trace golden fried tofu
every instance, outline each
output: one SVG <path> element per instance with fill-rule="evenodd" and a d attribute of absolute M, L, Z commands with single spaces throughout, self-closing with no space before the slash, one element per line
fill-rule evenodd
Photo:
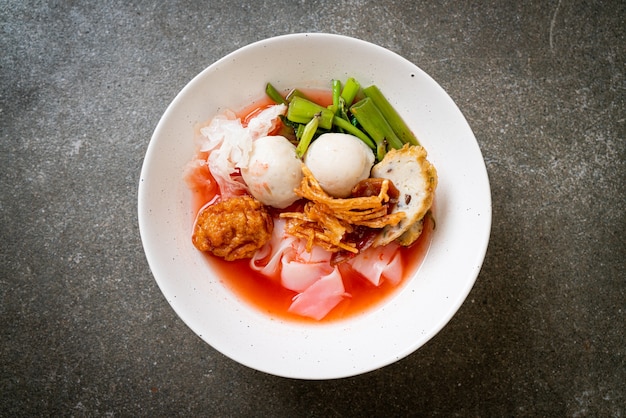
<path fill-rule="evenodd" d="M 422 231 L 422 219 L 431 207 L 438 181 L 437 171 L 433 165 L 426 159 L 427 155 L 426 150 L 420 146 L 411 146 L 407 144 L 403 148 L 389 151 L 381 162 L 375 165 L 372 170 L 372 177 L 377 177 L 390 179 L 399 191 L 398 203 L 394 208 L 393 212 L 404 212 L 406 216 L 398 224 L 391 226 L 386 226 L 376 238 L 373 245 L 378 246 L 385 245 L 397 239 L 400 244 L 407 246 L 414 242 L 420 235 Z"/>
<path fill-rule="evenodd" d="M 229 199 L 203 208 L 198 214 L 192 236 L 192 242 L 197 249 L 209 252 L 228 261 L 245 258 L 251 258 L 257 250 L 263 246 L 271 237 L 273 228 L 273 220 L 266 207 L 259 201 L 249 196 L 242 196 Z"/>

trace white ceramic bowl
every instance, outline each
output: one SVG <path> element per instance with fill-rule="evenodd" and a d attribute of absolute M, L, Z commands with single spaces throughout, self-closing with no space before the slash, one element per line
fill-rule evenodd
<path fill-rule="evenodd" d="M 465 300 L 479 273 L 488 244 L 491 222 L 491 201 L 489 183 L 483 159 L 472 131 L 456 105 L 439 85 L 415 65 L 391 51 L 364 41 L 337 35 L 310 33 L 279 36 L 248 45 L 215 62 L 188 83 L 169 106 L 158 124 L 148 147 L 139 184 L 138 214 L 141 237 L 149 265 L 162 292 L 177 314 L 197 335 L 223 354 L 249 367 L 278 376 L 305 379 L 332 379 L 361 374 L 395 362 L 418 349 L 444 327 Z M 430 248 L 420 268 L 405 286 L 385 303 L 364 315 L 337 322 L 307 325 L 268 317 L 237 298 L 209 268 L 204 258 L 192 245 L 190 235 L 193 219 L 190 194 L 182 178 L 183 168 L 194 155 L 193 126 L 229 108 L 237 110 L 262 97 L 268 80 L 278 87 L 328 88 L 332 78 L 344 79 L 354 76 L 363 85 L 376 84 L 390 100 L 419 138 L 438 171 L 439 180 L 434 211 L 436 225 Z"/>

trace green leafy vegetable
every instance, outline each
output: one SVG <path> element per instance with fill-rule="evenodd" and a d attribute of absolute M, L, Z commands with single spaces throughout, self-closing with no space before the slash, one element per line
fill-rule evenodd
<path fill-rule="evenodd" d="M 319 127 L 327 130 L 331 130 L 334 115 L 332 111 L 320 105 L 299 96 L 295 96 L 290 100 L 287 112 L 287 119 L 293 122 L 305 124 L 309 122 L 313 117 L 319 114 L 320 119 L 319 122 Z"/>
<path fill-rule="evenodd" d="M 345 106 L 348 107 L 352 104 L 355 98 L 359 91 L 360 87 L 360 83 L 353 78 L 348 78 L 342 91 L 341 96 L 345 103 Z"/>
<path fill-rule="evenodd" d="M 409 128 L 393 106 L 389 102 L 375 84 L 368 87 L 363 89 L 364 94 L 369 97 L 380 111 L 397 136 L 398 136 L 403 143 L 408 143 L 412 145 L 419 145 L 417 138 Z"/>
<path fill-rule="evenodd" d="M 355 136 L 362 140 L 362 141 L 372 149 L 376 149 L 376 145 L 369 136 L 346 120 L 337 116 L 333 117 L 333 124 L 337 127 L 342 129 L 346 132 Z"/>
<path fill-rule="evenodd" d="M 399 149 L 403 146 L 402 142 L 396 135 L 391 127 L 385 119 L 383 115 L 370 98 L 365 98 L 350 107 L 350 111 L 367 134 L 373 139 L 377 146 L 377 159 L 381 160 L 384 156 L 387 150 L 387 145 L 393 148 Z"/>
<path fill-rule="evenodd" d="M 319 114 L 316 114 L 304 127 L 300 140 L 296 148 L 296 153 L 298 157 L 302 158 L 306 152 L 317 130 L 319 124 L 320 118 Z"/>
<path fill-rule="evenodd" d="M 287 102 L 278 91 L 271 83 L 267 83 L 265 91 L 269 98 L 273 101 L 278 104 L 286 104 Z"/>
<path fill-rule="evenodd" d="M 328 107 L 334 112 L 332 113 L 336 114 L 340 107 L 341 91 L 341 83 L 339 80 L 333 79 L 332 82 L 332 103 L 333 104 Z"/>
<path fill-rule="evenodd" d="M 305 93 L 298 89 L 294 89 L 290 91 L 286 98 L 287 102 L 291 102 L 293 98 L 297 97 L 302 98 L 309 100 L 310 100 L 306 95 Z"/>

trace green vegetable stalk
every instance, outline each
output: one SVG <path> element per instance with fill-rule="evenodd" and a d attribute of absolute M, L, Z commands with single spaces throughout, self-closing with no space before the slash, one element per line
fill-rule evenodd
<path fill-rule="evenodd" d="M 366 134 L 346 120 L 337 116 L 333 117 L 333 123 L 336 127 L 341 129 L 348 133 L 353 135 L 357 137 L 363 141 L 368 146 L 373 149 L 377 148 L 375 143 Z"/>
<path fill-rule="evenodd" d="M 268 97 L 273 101 L 278 104 L 286 104 L 287 102 L 277 90 L 271 83 L 267 83 L 265 91 Z"/>
<path fill-rule="evenodd" d="M 288 94 L 286 98 L 287 103 L 288 102 L 291 102 L 293 98 L 298 97 L 306 99 L 310 101 L 310 100 L 306 95 L 305 93 L 298 89 L 292 89 Z"/>
<path fill-rule="evenodd" d="M 340 80 L 333 79 L 332 82 L 332 105 L 328 108 L 332 110 L 334 114 L 337 114 L 337 112 L 340 107 L 341 88 L 341 84 Z"/>
<path fill-rule="evenodd" d="M 345 101 L 345 106 L 347 107 L 351 106 L 360 88 L 360 83 L 351 77 L 347 79 L 340 97 Z"/>
<path fill-rule="evenodd" d="M 417 138 L 409 128 L 401 117 L 394 108 L 375 85 L 373 85 L 363 89 L 364 94 L 373 101 L 373 102 L 387 121 L 398 138 L 404 143 L 408 143 L 412 145 L 419 145 Z"/>
<path fill-rule="evenodd" d="M 303 157 L 307 150 L 319 125 L 320 117 L 317 113 L 304 127 L 301 137 L 298 144 L 296 148 L 296 154 L 301 158 Z"/>
<path fill-rule="evenodd" d="M 382 160 L 386 152 L 387 146 L 398 149 L 404 145 L 395 133 L 380 111 L 370 98 L 366 97 L 355 104 L 350 109 L 351 112 L 366 133 L 373 139 L 376 144 L 377 154 L 377 159 Z"/>
<path fill-rule="evenodd" d="M 315 116 L 319 114 L 319 127 L 326 130 L 330 130 L 332 127 L 334 114 L 331 110 L 317 104 L 304 98 L 296 96 L 290 100 L 287 112 L 287 119 L 296 123 L 307 124 Z"/>

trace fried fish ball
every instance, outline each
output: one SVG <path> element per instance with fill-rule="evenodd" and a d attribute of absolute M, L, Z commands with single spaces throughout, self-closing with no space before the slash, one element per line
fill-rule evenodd
<path fill-rule="evenodd" d="M 271 238 L 273 227 L 273 220 L 266 207 L 259 201 L 249 196 L 242 196 L 233 198 L 208 206 L 199 211 L 192 236 L 192 241 L 197 250 L 209 252 L 228 261 L 252 257 L 256 251 L 262 247 Z"/>
<path fill-rule="evenodd" d="M 399 238 L 399 242 L 403 245 L 408 246 L 418 238 L 422 230 L 421 221 L 431 207 L 438 182 L 437 170 L 427 159 L 427 152 L 422 146 L 411 146 L 407 144 L 400 149 L 395 149 L 388 152 L 382 161 L 375 165 L 372 170 L 372 177 L 386 178 L 392 181 L 399 191 L 398 203 L 392 211 L 397 212 L 403 211 L 406 216 L 398 224 L 385 227 L 375 240 L 372 246 L 380 246 L 385 245 Z"/>

